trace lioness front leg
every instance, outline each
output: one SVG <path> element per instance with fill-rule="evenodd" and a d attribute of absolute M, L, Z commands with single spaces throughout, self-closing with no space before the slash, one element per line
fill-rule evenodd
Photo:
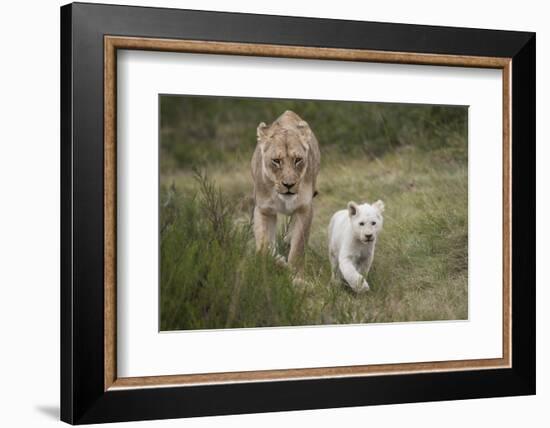
<path fill-rule="evenodd" d="M 369 290 L 369 286 L 367 282 L 361 274 L 357 270 L 351 259 L 348 257 L 339 257 L 339 265 L 340 271 L 343 277 L 350 287 L 354 290 L 358 292 L 365 291 Z"/>
<path fill-rule="evenodd" d="M 302 266 L 305 249 L 305 246 L 308 240 L 313 216 L 313 211 L 311 206 L 307 206 L 295 212 L 292 217 L 292 225 L 290 250 L 289 252 L 288 261 L 291 266 L 295 268 L 301 268 Z"/>
<path fill-rule="evenodd" d="M 253 225 L 257 251 L 274 250 L 275 244 L 276 231 L 277 215 L 263 212 L 257 205 L 254 210 L 254 218 Z"/>

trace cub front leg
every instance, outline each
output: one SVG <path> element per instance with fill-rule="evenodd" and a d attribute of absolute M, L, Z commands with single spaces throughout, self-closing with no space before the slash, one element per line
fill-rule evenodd
<path fill-rule="evenodd" d="M 276 228 L 277 218 L 276 214 L 263 212 L 260 208 L 256 206 L 254 212 L 253 226 L 256 245 L 256 251 L 262 251 L 272 249 L 275 247 Z"/>
<path fill-rule="evenodd" d="M 289 264 L 294 268 L 301 267 L 303 260 L 305 250 L 305 246 L 308 240 L 313 216 L 313 211 L 311 206 L 308 206 L 294 212 L 291 222 L 292 226 L 290 242 L 290 249 L 288 259 Z"/>
<path fill-rule="evenodd" d="M 329 251 L 329 256 L 331 267 L 331 281 L 336 281 L 338 277 L 338 258 L 334 252 L 330 250 Z"/>
<path fill-rule="evenodd" d="M 368 272 L 369 274 L 373 262 L 374 254 L 374 245 L 370 244 L 368 248 L 366 256 L 364 260 L 358 268 L 358 270 L 362 273 L 365 278 L 367 278 Z"/>
<path fill-rule="evenodd" d="M 367 282 L 361 274 L 357 270 L 352 260 L 348 257 L 344 256 L 339 258 L 339 265 L 340 271 L 345 281 L 349 284 L 351 288 L 357 292 L 365 291 L 369 291 L 369 286 Z"/>

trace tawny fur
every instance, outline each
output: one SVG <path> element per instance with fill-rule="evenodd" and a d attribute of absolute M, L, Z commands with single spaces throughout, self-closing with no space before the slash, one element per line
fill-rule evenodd
<path fill-rule="evenodd" d="M 257 143 L 251 162 L 255 204 L 254 215 L 254 232 L 257 251 L 269 249 L 274 251 L 277 223 L 277 214 L 283 214 L 291 217 L 289 234 L 290 248 L 288 259 L 289 264 L 296 267 L 301 263 L 308 238 L 313 216 L 312 200 L 316 192 L 316 182 L 320 167 L 320 153 L 317 139 L 308 124 L 292 111 L 286 111 L 269 126 L 262 122 L 257 129 Z M 277 257 L 284 260 L 282 256 Z"/>

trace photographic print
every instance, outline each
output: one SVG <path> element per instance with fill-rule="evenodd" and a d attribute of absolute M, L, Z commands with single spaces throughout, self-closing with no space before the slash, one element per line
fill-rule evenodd
<path fill-rule="evenodd" d="M 317 100 L 293 100 L 179 95 L 159 95 L 160 190 L 159 195 L 160 331 L 455 320 L 468 319 L 468 108 L 464 106 L 425 105 Z"/>
<path fill-rule="evenodd" d="M 74 424 L 114 422 L 525 395 L 536 393 L 535 280 L 535 34 L 526 32 L 154 8 L 77 3 L 61 7 L 61 99 L 60 418 Z"/>

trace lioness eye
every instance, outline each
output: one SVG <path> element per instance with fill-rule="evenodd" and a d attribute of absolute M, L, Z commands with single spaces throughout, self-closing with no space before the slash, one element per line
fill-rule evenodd
<path fill-rule="evenodd" d="M 376 225 L 376 221 L 372 221 L 371 224 L 372 226 Z"/>
<path fill-rule="evenodd" d="M 303 160 L 302 158 L 297 158 L 296 157 L 295 162 L 296 165 L 300 164 Z"/>
<path fill-rule="evenodd" d="M 359 224 L 360 226 L 364 226 L 366 224 L 364 222 L 360 222 Z"/>
<path fill-rule="evenodd" d="M 272 163 L 277 166 L 281 165 L 280 164 L 280 159 L 272 159 Z"/>

